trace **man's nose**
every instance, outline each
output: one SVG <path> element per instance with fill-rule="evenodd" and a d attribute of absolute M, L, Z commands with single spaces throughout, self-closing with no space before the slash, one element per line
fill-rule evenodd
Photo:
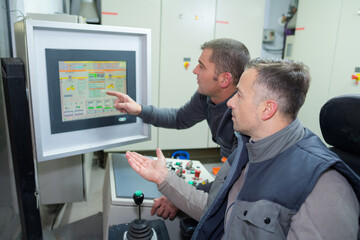
<path fill-rule="evenodd" d="M 196 74 L 197 74 L 197 71 L 198 65 L 193 69 L 193 73 Z"/>
<path fill-rule="evenodd" d="M 226 104 L 227 104 L 228 107 L 232 109 L 232 105 L 231 107 L 233 97 L 229 99 Z"/>

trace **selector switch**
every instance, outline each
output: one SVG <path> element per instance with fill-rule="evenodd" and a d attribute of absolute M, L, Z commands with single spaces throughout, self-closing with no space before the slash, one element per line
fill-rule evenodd
<path fill-rule="evenodd" d="M 182 177 L 183 173 L 183 169 L 184 168 L 180 167 L 175 171 L 177 172 L 175 172 L 177 176 Z"/>
<path fill-rule="evenodd" d="M 186 164 L 185 169 L 189 170 L 192 169 L 193 165 L 193 161 L 191 160 Z"/>

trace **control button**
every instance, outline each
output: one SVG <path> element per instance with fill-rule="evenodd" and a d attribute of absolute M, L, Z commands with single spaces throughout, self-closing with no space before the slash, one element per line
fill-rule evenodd
<path fill-rule="evenodd" d="M 195 171 L 193 170 L 189 172 L 192 174 L 195 174 Z"/>
<path fill-rule="evenodd" d="M 265 224 L 269 224 L 271 221 L 272 220 L 268 217 L 266 217 L 265 219 L 264 217 L 264 222 Z"/>
<path fill-rule="evenodd" d="M 184 64 L 185 69 L 188 69 L 190 65 L 191 64 L 187 61 L 185 61 Z"/>
<path fill-rule="evenodd" d="M 195 178 L 199 178 L 201 171 L 199 170 L 195 170 Z"/>
<path fill-rule="evenodd" d="M 208 179 L 205 180 L 200 183 L 203 185 L 204 185 L 210 182 L 209 181 Z"/>
<path fill-rule="evenodd" d="M 244 216 L 246 216 L 248 212 L 246 209 L 243 213 Z"/>
<path fill-rule="evenodd" d="M 195 183 L 192 181 L 188 181 L 189 184 L 192 185 Z"/>

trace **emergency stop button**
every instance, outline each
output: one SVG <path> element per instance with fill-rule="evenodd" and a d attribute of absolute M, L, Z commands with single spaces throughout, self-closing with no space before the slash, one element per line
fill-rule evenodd
<path fill-rule="evenodd" d="M 353 74 L 352 77 L 352 79 L 356 81 L 356 82 L 354 83 L 359 84 L 360 78 L 360 73 L 356 73 L 358 74 Z"/>
<path fill-rule="evenodd" d="M 190 65 L 191 64 L 187 61 L 185 61 L 184 64 L 185 69 L 188 69 Z"/>

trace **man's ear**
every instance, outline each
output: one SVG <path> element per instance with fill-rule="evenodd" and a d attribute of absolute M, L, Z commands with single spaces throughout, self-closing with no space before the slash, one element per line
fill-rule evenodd
<path fill-rule="evenodd" d="M 267 100 L 262 103 L 263 104 L 261 116 L 261 119 L 265 121 L 273 117 L 277 111 L 277 106 L 278 108 L 276 101 L 271 100 Z"/>
<path fill-rule="evenodd" d="M 227 72 L 223 73 L 221 73 L 219 77 L 220 85 L 222 88 L 226 88 L 232 84 L 232 77 L 231 73 Z"/>

